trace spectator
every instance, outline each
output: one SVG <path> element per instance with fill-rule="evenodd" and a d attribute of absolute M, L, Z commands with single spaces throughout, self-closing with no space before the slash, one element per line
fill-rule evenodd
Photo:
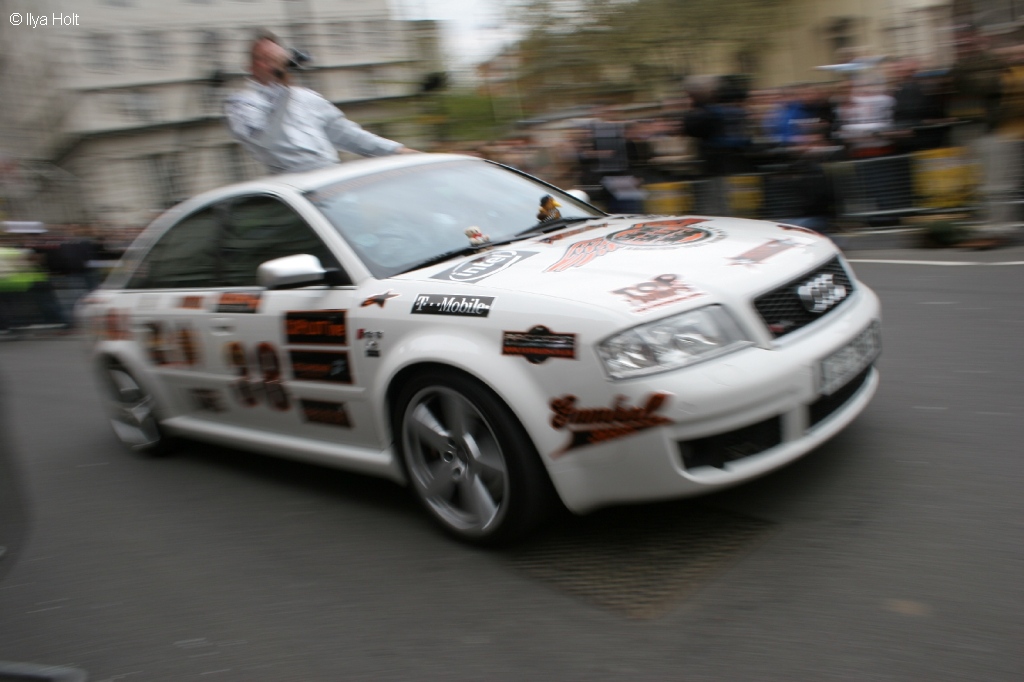
<path fill-rule="evenodd" d="M 952 116 L 975 125 L 961 127 L 958 144 L 963 144 L 991 131 L 996 123 L 1002 86 L 1001 81 L 1004 65 L 1001 59 L 988 49 L 985 39 L 973 26 L 966 25 L 956 28 L 956 60 L 950 72 L 951 99 L 949 112 Z"/>
<path fill-rule="evenodd" d="M 802 84 L 793 87 L 774 115 L 774 120 L 769 123 L 770 136 L 777 144 L 787 147 L 802 145 L 809 136 L 819 133 L 826 127 L 827 123 L 817 88 L 810 84 Z"/>
<path fill-rule="evenodd" d="M 909 58 L 896 61 L 892 71 L 895 86 L 892 91 L 893 103 L 893 126 L 890 137 L 893 141 L 896 153 L 907 153 L 941 146 L 943 137 L 943 129 L 938 125 L 944 117 L 942 103 L 924 78 L 918 75 L 919 70 L 917 61 Z"/>
<path fill-rule="evenodd" d="M 752 144 L 744 102 L 747 94 L 745 88 L 733 82 L 724 81 L 726 87 L 720 87 L 722 83 L 715 77 L 695 77 L 687 81 L 687 89 L 692 101 L 692 108 L 683 116 L 683 132 L 697 141 L 698 153 L 702 163 L 702 174 L 710 179 L 711 189 L 708 193 L 706 211 L 714 215 L 726 215 L 729 210 L 725 176 L 750 171 L 749 153 Z"/>
<path fill-rule="evenodd" d="M 840 104 L 839 111 L 839 137 L 846 145 L 848 155 L 852 158 L 867 158 L 881 156 L 889 153 L 893 150 L 890 134 L 893 127 L 893 116 L 894 98 L 884 92 L 884 87 L 876 82 L 853 87 L 847 101 Z"/>

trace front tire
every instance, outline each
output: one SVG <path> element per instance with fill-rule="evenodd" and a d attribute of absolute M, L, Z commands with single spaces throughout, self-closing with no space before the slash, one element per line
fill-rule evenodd
<path fill-rule="evenodd" d="M 434 370 L 415 377 L 403 387 L 396 404 L 396 438 L 410 485 L 420 502 L 445 531 L 461 540 L 476 544 L 494 545 L 509 542 L 532 530 L 549 511 L 554 494 L 549 478 L 531 441 L 508 407 L 486 387 L 461 374 Z"/>

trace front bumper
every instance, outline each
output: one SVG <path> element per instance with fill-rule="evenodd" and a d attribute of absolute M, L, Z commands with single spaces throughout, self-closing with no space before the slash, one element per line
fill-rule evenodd
<path fill-rule="evenodd" d="M 604 442 L 557 453 L 549 462 L 550 475 L 565 505 L 578 514 L 612 504 L 692 496 L 739 484 L 775 470 L 811 451 L 843 429 L 866 407 L 878 386 L 878 373 L 869 365 L 828 396 L 819 393 L 819 362 L 845 347 L 877 321 L 881 312 L 877 297 L 864 286 L 845 306 L 794 339 L 771 348 L 751 348 L 690 368 L 615 384 L 627 405 L 644 405 L 656 392 L 670 395 L 658 413 L 671 422 Z"/>

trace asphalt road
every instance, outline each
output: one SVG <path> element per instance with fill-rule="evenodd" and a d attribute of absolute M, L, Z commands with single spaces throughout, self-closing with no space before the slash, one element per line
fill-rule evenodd
<path fill-rule="evenodd" d="M 375 479 L 213 447 L 190 445 L 170 459 L 144 460 L 123 454 L 107 429 L 80 343 L 72 337 L 0 343 L 0 376 L 8 427 L 30 513 L 29 541 L 0 585 L 0 660 L 53 665 L 87 673 L 90 681 L 475 680 L 923 680 L 1024 680 L 1024 461 L 1020 446 L 1024 420 L 1024 248 L 986 252 L 865 251 L 848 253 L 859 275 L 880 294 L 884 305 L 882 385 L 868 410 L 837 438 L 786 469 L 746 486 L 702 499 L 607 510 L 582 518 L 559 518 L 537 540 L 511 552 L 472 551 L 439 535 L 400 487 Z M 958 265 L 891 261 L 957 261 Z"/>

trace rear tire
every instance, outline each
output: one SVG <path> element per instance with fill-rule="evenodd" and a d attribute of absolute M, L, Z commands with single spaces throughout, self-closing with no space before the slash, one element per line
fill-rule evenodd
<path fill-rule="evenodd" d="M 101 370 L 104 385 L 107 395 L 107 407 L 111 425 L 116 437 L 129 450 L 140 455 L 155 456 L 166 454 L 169 450 L 169 441 L 160 428 L 156 414 L 156 402 L 151 393 L 122 365 L 115 361 L 110 361 Z"/>
<path fill-rule="evenodd" d="M 480 545 L 505 544 L 521 537 L 537 526 L 551 510 L 556 495 L 547 473 L 528 435 L 506 405 L 490 390 L 466 375 L 439 370 L 432 370 L 415 376 L 401 390 L 396 401 L 395 418 L 396 442 L 411 488 L 421 503 L 446 532 L 463 541 Z"/>

